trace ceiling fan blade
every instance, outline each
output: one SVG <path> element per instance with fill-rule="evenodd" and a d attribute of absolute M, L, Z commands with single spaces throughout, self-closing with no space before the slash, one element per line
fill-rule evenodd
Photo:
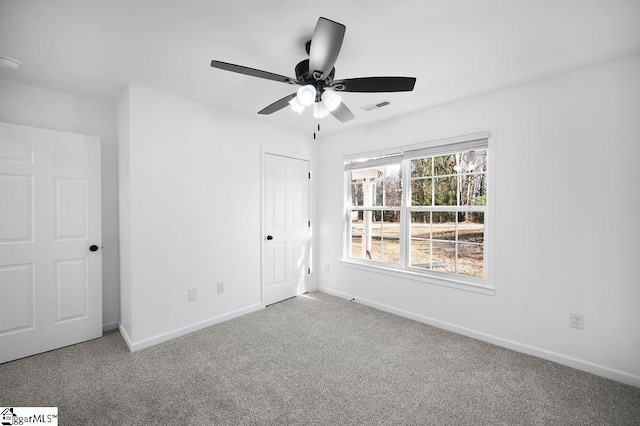
<path fill-rule="evenodd" d="M 317 22 L 312 38 L 309 54 L 309 70 L 311 75 L 317 80 L 324 80 L 330 73 L 333 68 L 336 61 L 342 45 L 346 28 L 343 24 L 338 23 L 322 17 L 320 17 Z"/>
<path fill-rule="evenodd" d="M 220 61 L 212 60 L 211 63 L 211 67 L 246 75 L 285 83 L 294 84 L 299 84 L 296 79 L 284 76 L 269 72 L 247 67 L 239 65 L 228 63 Z"/>
<path fill-rule="evenodd" d="M 339 107 L 333 111 L 330 111 L 331 114 L 340 121 L 342 122 L 346 122 L 351 120 L 355 118 L 353 114 L 347 106 L 343 103 L 341 103 Z"/>
<path fill-rule="evenodd" d="M 395 92 L 412 91 L 416 82 L 416 78 L 410 77 L 365 77 L 361 78 L 356 78 L 334 81 L 331 88 L 336 91 L 374 93 L 375 92 Z"/>
<path fill-rule="evenodd" d="M 282 109 L 289 105 L 289 101 L 294 98 L 298 94 L 294 93 L 289 95 L 288 95 L 281 99 L 275 102 L 258 112 L 258 114 L 266 115 L 271 114 Z"/>

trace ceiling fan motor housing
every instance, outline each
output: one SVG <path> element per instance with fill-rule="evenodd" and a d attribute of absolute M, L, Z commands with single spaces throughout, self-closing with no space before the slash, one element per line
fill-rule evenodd
<path fill-rule="evenodd" d="M 309 59 L 305 59 L 297 64 L 295 68 L 295 73 L 297 80 L 302 86 L 307 85 L 313 85 L 316 89 L 318 101 L 325 87 L 329 87 L 333 82 L 335 74 L 335 66 L 330 72 L 326 79 L 322 80 L 316 80 L 310 72 L 309 69 Z"/>

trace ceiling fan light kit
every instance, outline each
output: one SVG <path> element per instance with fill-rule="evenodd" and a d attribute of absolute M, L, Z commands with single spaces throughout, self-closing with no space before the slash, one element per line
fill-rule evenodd
<path fill-rule="evenodd" d="M 288 101 L 291 106 L 292 110 L 300 115 L 301 115 L 305 108 L 305 105 L 302 104 L 297 96 Z"/>
<path fill-rule="evenodd" d="M 313 114 L 314 118 L 318 119 L 323 118 L 329 115 L 330 111 L 325 105 L 323 102 L 317 102 L 313 104 Z"/>
<path fill-rule="evenodd" d="M 299 88 L 297 92 L 297 98 L 303 106 L 310 106 L 314 103 L 316 99 L 317 91 L 315 87 L 311 84 L 307 84 Z"/>
<path fill-rule="evenodd" d="M 295 68 L 296 79 L 261 70 L 215 60 L 210 61 L 212 67 L 255 77 L 301 86 L 296 93 L 290 94 L 262 109 L 258 114 L 271 114 L 290 105 L 293 111 L 301 115 L 306 106 L 313 106 L 313 114 L 316 119 L 325 117 L 330 114 L 343 123 L 351 120 L 355 117 L 348 107 L 343 103 L 342 98 L 337 92 L 351 92 L 368 93 L 412 91 L 415 85 L 416 79 L 412 77 L 366 77 L 338 80 L 334 80 L 335 72 L 334 66 L 340 51 L 346 29 L 344 25 L 320 16 L 317 23 L 311 40 L 306 43 L 306 48 L 309 58 L 298 63 Z"/>
<path fill-rule="evenodd" d="M 342 97 L 330 89 L 326 89 L 321 96 L 322 101 L 327 108 L 329 112 L 335 111 L 339 106 L 342 101 Z"/>

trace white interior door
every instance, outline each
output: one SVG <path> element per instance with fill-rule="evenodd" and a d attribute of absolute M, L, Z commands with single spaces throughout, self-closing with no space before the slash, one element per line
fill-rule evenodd
<path fill-rule="evenodd" d="M 0 363 L 102 336 L 102 317 L 100 179 L 100 138 L 4 123 L 0 123 Z"/>
<path fill-rule="evenodd" d="M 302 293 L 306 291 L 309 263 L 309 238 L 310 234 L 309 213 L 309 164 L 306 160 L 271 154 L 265 154 L 265 198 L 264 214 L 265 232 L 264 300 L 264 304 L 268 305 Z"/>

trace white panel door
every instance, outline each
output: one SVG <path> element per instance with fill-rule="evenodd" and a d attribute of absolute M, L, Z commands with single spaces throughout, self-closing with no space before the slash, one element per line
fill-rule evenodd
<path fill-rule="evenodd" d="M 264 300 L 264 304 L 268 305 L 302 293 L 306 291 L 309 262 L 309 238 L 310 234 L 309 221 L 309 161 L 265 153 L 265 203 L 264 210 L 265 229 Z"/>
<path fill-rule="evenodd" d="M 0 363 L 102 336 L 102 317 L 100 179 L 100 143 L 99 138 L 4 123 L 0 123 Z"/>

